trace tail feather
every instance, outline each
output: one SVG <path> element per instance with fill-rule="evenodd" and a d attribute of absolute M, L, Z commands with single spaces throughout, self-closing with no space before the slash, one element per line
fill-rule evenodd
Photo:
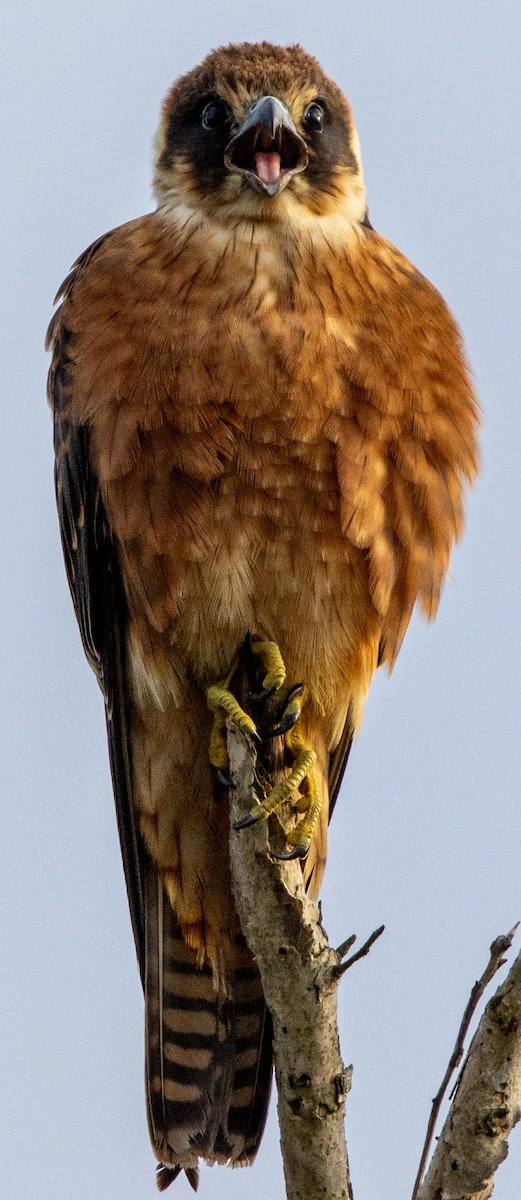
<path fill-rule="evenodd" d="M 156 1174 L 156 1182 L 158 1190 L 162 1192 L 168 1188 L 181 1172 L 182 1168 L 179 1164 L 172 1168 L 158 1163 Z"/>
<path fill-rule="evenodd" d="M 217 985 L 209 963 L 198 964 L 198 952 L 185 944 L 175 916 L 154 865 L 147 861 L 145 941 L 146 945 L 146 1071 L 149 1129 L 156 1155 L 161 1165 L 158 1184 L 163 1190 L 176 1176 L 178 1166 L 193 1176 L 199 1157 L 211 1162 L 247 1163 L 254 1157 L 264 1126 L 271 1081 L 271 1024 L 266 1012 L 259 973 L 242 935 L 236 938 L 231 948 L 231 964 L 225 990 Z"/>
<path fill-rule="evenodd" d="M 233 1075 L 225 1122 L 221 1126 L 215 1147 L 216 1156 L 233 1161 L 234 1165 L 248 1165 L 254 1158 L 262 1136 L 266 1119 L 272 1079 L 272 1021 L 265 1004 L 259 972 L 242 935 L 237 939 L 233 980 L 234 1047 L 233 1056 Z M 229 1147 L 234 1147 L 234 1153 L 230 1154 Z"/>

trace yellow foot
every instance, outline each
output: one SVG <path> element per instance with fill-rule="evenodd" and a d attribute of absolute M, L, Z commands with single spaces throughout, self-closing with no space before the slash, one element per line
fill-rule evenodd
<path fill-rule="evenodd" d="M 226 678 L 207 689 L 207 704 L 214 717 L 209 749 L 209 758 L 218 780 L 224 786 L 231 786 L 228 771 L 229 767 L 226 740 L 226 721 L 229 717 L 245 736 L 260 744 L 261 740 L 254 721 L 243 709 L 228 687 L 238 664 L 234 663 Z M 259 660 L 264 672 L 261 692 L 252 695 L 252 701 L 259 702 L 265 700 L 285 684 L 286 670 L 278 645 L 274 642 L 255 638 L 250 643 L 251 653 Z M 289 692 L 283 705 L 279 723 L 273 731 L 273 736 L 281 735 L 295 723 L 300 713 L 303 689 L 302 685 L 298 685 Z"/>
<path fill-rule="evenodd" d="M 272 852 L 274 857 L 283 860 L 287 860 L 306 857 L 311 845 L 313 834 L 321 809 L 322 801 L 317 779 L 316 766 L 316 753 L 308 747 L 297 726 L 286 735 L 286 742 L 296 755 L 295 762 L 302 761 L 307 755 L 308 768 L 299 786 L 299 791 L 296 805 L 297 811 L 304 811 L 304 816 L 287 836 L 286 841 L 289 848 L 288 852 L 280 855 Z"/>
<path fill-rule="evenodd" d="M 247 737 L 260 744 L 260 739 L 254 721 L 241 707 L 233 694 L 227 686 L 229 682 L 229 676 L 221 683 L 211 685 L 207 690 L 207 701 L 208 707 L 214 716 L 209 746 L 209 758 L 218 782 L 225 787 L 231 787 L 231 781 L 228 773 L 229 769 L 226 734 L 226 721 L 229 717 L 243 733 Z"/>
<path fill-rule="evenodd" d="M 279 648 L 276 642 L 253 639 L 251 643 L 251 650 L 254 656 L 259 659 L 266 672 L 262 682 L 262 689 L 259 693 L 252 695 L 252 699 L 258 702 L 266 699 L 282 687 L 286 679 L 286 668 Z"/>
<path fill-rule="evenodd" d="M 321 807 L 321 798 L 316 775 L 316 753 L 305 741 L 297 725 L 302 705 L 302 684 L 291 690 L 285 705 L 280 725 L 272 731 L 275 736 L 283 732 L 286 748 L 294 762 L 289 775 L 273 789 L 265 799 L 245 817 L 234 823 L 234 828 L 238 831 L 252 826 L 261 820 L 265 820 L 285 802 L 292 800 L 297 810 L 304 812 L 304 816 L 287 836 L 286 841 L 289 848 L 285 854 L 275 854 L 272 850 L 273 858 L 287 860 L 306 857 L 309 850 Z"/>
<path fill-rule="evenodd" d="M 289 689 L 285 688 L 286 668 L 277 643 L 256 638 L 251 641 L 251 653 L 259 660 L 263 673 L 261 691 L 251 694 L 252 701 L 257 704 L 271 697 L 274 692 L 283 692 L 276 722 L 268 732 L 268 737 L 283 737 L 288 760 L 291 764 L 291 771 L 250 814 L 235 823 L 234 828 L 239 831 L 266 819 L 289 800 L 304 815 L 287 838 L 288 852 L 274 857 L 288 859 L 305 857 L 308 852 L 321 806 L 320 794 L 316 774 L 316 753 L 305 741 L 298 725 L 304 699 L 304 685 L 298 684 Z M 229 686 L 237 666 L 235 662 L 227 677 L 207 689 L 207 704 L 214 717 L 209 749 L 210 761 L 219 783 L 226 788 L 231 786 L 226 738 L 226 722 L 229 718 L 248 738 L 260 744 L 260 737 L 254 720 L 239 704 Z"/>

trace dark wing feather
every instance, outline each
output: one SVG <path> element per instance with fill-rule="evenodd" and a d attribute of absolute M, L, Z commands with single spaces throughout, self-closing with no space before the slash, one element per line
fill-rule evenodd
<path fill-rule="evenodd" d="M 126 692 L 125 632 L 127 616 L 125 599 L 117 553 L 89 453 L 89 429 L 72 422 L 68 416 L 68 398 L 74 385 L 74 337 L 67 328 L 61 307 L 54 317 L 48 330 L 47 343 L 53 354 L 48 387 L 54 417 L 55 479 L 60 530 L 68 580 L 85 652 L 101 686 L 105 702 L 110 759 L 118 825 L 128 896 L 137 954 L 142 980 L 144 976 L 144 916 L 143 883 L 145 850 L 133 815 Z M 79 273 L 104 239 L 100 239 L 82 255 L 59 293 L 67 297 Z"/>
<path fill-rule="evenodd" d="M 193 1188 L 197 1186 L 197 1168 L 189 1162 L 198 1154 L 221 1161 L 248 1162 L 255 1155 L 265 1122 L 272 1074 L 271 1021 L 267 1014 L 258 971 L 245 944 L 236 944 L 229 993 L 216 992 L 211 967 L 199 965 L 197 954 L 184 943 L 173 909 L 166 900 L 156 866 L 146 851 L 133 811 L 130 730 L 126 650 L 127 606 L 116 542 L 104 507 L 90 449 L 91 429 L 72 417 L 77 353 L 74 334 L 69 327 L 67 300 L 100 242 L 83 255 L 61 290 L 66 301 L 51 323 L 47 342 L 53 353 L 49 382 L 49 399 L 54 412 L 56 493 L 62 542 L 69 584 L 85 652 L 104 694 L 111 766 L 120 840 L 138 960 L 146 999 L 146 1037 L 148 1114 L 151 1138 L 159 1161 L 158 1185 L 163 1191 L 179 1172 L 178 1154 Z"/>
<path fill-rule="evenodd" d="M 330 821 L 336 803 L 353 742 L 354 730 L 349 712 L 339 742 L 330 756 L 328 781 L 329 797 L 329 819 Z"/>

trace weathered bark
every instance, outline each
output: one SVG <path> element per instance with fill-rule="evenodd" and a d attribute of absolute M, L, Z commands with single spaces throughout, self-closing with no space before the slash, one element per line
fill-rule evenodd
<path fill-rule="evenodd" d="M 425 1179 L 418 1192 L 418 1200 L 487 1200 L 493 1194 L 493 1175 L 508 1154 L 508 1137 L 521 1115 L 521 953 L 515 961 L 506 979 L 488 1003 L 470 1047 L 451 1107 L 440 1135 Z"/>
<path fill-rule="evenodd" d="M 347 1200 L 352 1197 L 344 1132 L 345 1099 L 350 1086 L 350 1070 L 345 1069 L 340 1056 L 336 1011 L 336 987 L 342 954 L 331 949 L 321 924 L 319 909 L 304 893 L 300 864 L 276 862 L 268 856 L 268 823 L 260 822 L 258 826 L 237 833 L 231 828 L 230 846 L 234 889 L 242 928 L 258 963 L 268 1006 L 273 1017 L 275 1070 L 278 1092 L 278 1110 L 287 1194 L 287 1200 Z M 231 776 L 235 785 L 231 800 L 232 822 L 251 810 L 254 793 L 254 761 L 243 736 L 230 725 L 228 737 Z"/>

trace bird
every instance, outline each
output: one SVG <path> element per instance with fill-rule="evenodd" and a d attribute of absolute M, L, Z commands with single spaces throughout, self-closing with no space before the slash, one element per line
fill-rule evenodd
<path fill-rule="evenodd" d="M 196 1190 L 200 1160 L 245 1166 L 253 1161 L 264 1129 L 272 1070 L 271 1027 L 256 963 L 242 933 L 231 886 L 229 788 L 223 730 L 230 716 L 253 738 L 259 731 L 233 687 L 239 649 L 248 640 L 261 682 L 259 696 L 280 697 L 278 734 L 286 740 L 288 788 L 271 789 L 241 825 L 287 811 L 286 856 L 300 856 L 305 884 L 317 896 L 326 858 L 328 823 L 373 675 L 380 666 L 393 667 L 415 605 L 430 621 L 436 614 L 453 544 L 463 532 L 465 491 L 479 472 L 479 408 L 459 329 L 439 292 L 401 252 L 374 229 L 369 218 L 359 142 L 349 103 L 315 58 L 300 47 L 263 43 L 222 46 L 174 83 L 164 102 L 155 145 L 155 210 L 103 235 L 78 258 L 55 299 L 62 301 L 49 326 L 49 397 L 54 417 L 56 498 L 67 574 L 85 653 L 103 691 L 118 826 L 136 949 L 145 997 L 147 1114 L 160 1191 L 183 1171 Z"/>

